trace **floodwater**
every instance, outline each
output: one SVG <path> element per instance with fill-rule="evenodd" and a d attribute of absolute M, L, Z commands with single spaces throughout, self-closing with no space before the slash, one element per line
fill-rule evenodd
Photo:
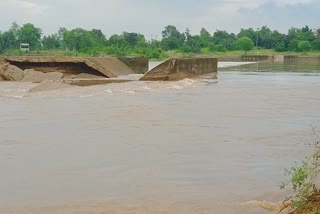
<path fill-rule="evenodd" d="M 75 87 L 58 90 L 32 93 L 27 91 L 37 84 L 0 82 L 0 213 L 157 213 L 161 214 L 252 213 L 259 214 L 270 213 L 266 208 L 270 209 L 283 200 L 287 193 L 279 191 L 279 184 L 285 179 L 284 170 L 307 155 L 311 148 L 308 144 L 313 142 L 312 127 L 320 129 L 320 65 L 301 67 L 289 64 L 256 64 L 237 66 L 233 63 L 231 68 L 222 63 L 218 81 L 186 79 L 178 82 L 134 82 L 86 87 Z M 138 75 L 130 77 L 137 80 Z"/>

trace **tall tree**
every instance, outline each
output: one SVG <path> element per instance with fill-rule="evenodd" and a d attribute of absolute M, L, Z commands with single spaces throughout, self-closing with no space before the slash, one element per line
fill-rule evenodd
<path fill-rule="evenodd" d="M 232 33 L 230 34 L 226 31 L 217 30 L 213 35 L 213 44 L 214 42 L 213 50 L 218 51 L 235 50 L 236 48 L 235 46 L 236 38 L 235 34 Z"/>
<path fill-rule="evenodd" d="M 64 33 L 64 37 L 63 39 L 66 45 L 69 50 L 73 50 L 86 52 L 90 52 L 90 50 L 94 49 L 99 47 L 99 43 L 97 40 L 96 34 L 92 31 L 88 31 L 81 28 L 77 28 L 70 31 L 68 31 Z"/>
<path fill-rule="evenodd" d="M 256 45 L 260 47 L 266 48 L 267 49 L 271 49 L 273 46 L 275 37 L 274 39 L 274 37 L 271 30 L 267 26 L 263 26 L 261 29 L 256 32 L 256 37 L 257 35 L 256 41 Z"/>
<path fill-rule="evenodd" d="M 288 40 L 286 35 L 285 34 L 281 34 L 281 33 L 275 30 L 275 31 L 272 32 L 273 43 L 272 46 L 273 49 L 278 52 L 283 52 L 288 50 L 288 44 L 287 40 Z"/>
<path fill-rule="evenodd" d="M 9 31 L 5 31 L 7 32 L 3 32 L 1 36 L 1 43 L 2 47 L 4 50 L 13 49 L 17 49 L 19 48 L 18 41 L 18 39 L 17 41 L 13 33 L 14 32 Z"/>
<path fill-rule="evenodd" d="M 172 25 L 169 25 L 165 27 L 165 28 L 162 32 L 162 44 L 164 49 L 167 50 L 172 50 L 180 48 L 184 43 L 185 39 L 185 38 L 184 34 L 179 32 L 176 27 Z"/>
<path fill-rule="evenodd" d="M 199 37 L 198 35 L 194 36 L 191 35 L 190 32 L 189 28 L 187 28 L 185 33 L 184 34 L 185 38 L 185 42 L 181 48 L 179 49 L 183 52 L 188 53 L 199 53 L 201 48 L 200 46 Z"/>
<path fill-rule="evenodd" d="M 105 35 L 104 35 L 100 29 L 94 29 L 91 31 L 94 38 L 95 42 L 98 46 L 105 46 L 107 44 L 107 40 Z"/>
<path fill-rule="evenodd" d="M 40 28 L 36 28 L 33 24 L 29 23 L 25 24 L 20 28 L 20 29 L 18 33 L 19 41 L 22 43 L 29 43 L 30 45 L 31 50 L 38 49 L 41 47 L 41 39 L 42 31 Z"/>
<path fill-rule="evenodd" d="M 19 47 L 19 32 L 20 28 L 18 24 L 15 21 L 11 26 L 9 30 L 2 33 L 1 38 L 0 40 L 1 44 L 3 50 L 14 49 L 18 49 Z"/>
<path fill-rule="evenodd" d="M 132 33 L 124 32 L 122 35 L 122 36 L 124 40 L 128 46 L 133 47 L 137 46 L 138 44 L 143 45 L 146 43 L 145 38 L 143 35 L 136 33 Z"/>
<path fill-rule="evenodd" d="M 43 37 L 42 42 L 44 49 L 48 50 L 55 49 L 53 50 L 57 49 L 60 49 L 61 47 L 61 42 L 59 37 L 58 34 L 52 34 L 54 35 L 45 36 Z"/>
<path fill-rule="evenodd" d="M 199 41 L 200 44 L 199 44 L 202 48 L 205 47 L 209 47 L 210 45 L 211 42 L 212 44 L 212 37 L 210 33 L 204 28 L 202 28 L 200 32 Z"/>
<path fill-rule="evenodd" d="M 258 37 L 257 32 L 252 28 L 245 29 L 241 28 L 240 33 L 236 36 L 239 38 L 243 37 L 247 37 L 251 39 L 254 43 Z"/>

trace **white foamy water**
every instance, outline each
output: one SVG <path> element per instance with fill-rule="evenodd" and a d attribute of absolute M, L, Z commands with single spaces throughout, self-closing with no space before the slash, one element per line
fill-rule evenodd
<path fill-rule="evenodd" d="M 258 64 L 255 62 L 218 62 L 218 68 L 222 68 L 235 67 L 243 65 L 245 65 Z"/>
<path fill-rule="evenodd" d="M 320 76 L 300 73 L 288 73 L 220 72 L 218 81 L 184 79 L 177 82 L 132 82 L 85 87 L 74 87 L 58 90 L 31 93 L 26 91 L 36 85 L 21 83 L 0 83 L 0 168 L 1 172 L 0 193 L 0 213 L 184 213 L 255 213 L 259 214 L 270 213 L 274 206 L 285 198 L 285 193 L 280 192 L 278 186 L 284 178 L 284 169 L 305 156 L 309 149 L 306 143 L 313 141 L 311 125 L 320 127 L 319 107 L 320 103 Z M 21 97 L 10 97 L 17 94 Z"/>
<path fill-rule="evenodd" d="M 222 68 L 233 67 L 244 65 L 257 64 L 256 62 L 218 62 L 218 68 Z M 161 61 L 158 62 L 156 61 L 152 62 L 150 62 L 149 69 L 150 70 L 162 63 Z"/>

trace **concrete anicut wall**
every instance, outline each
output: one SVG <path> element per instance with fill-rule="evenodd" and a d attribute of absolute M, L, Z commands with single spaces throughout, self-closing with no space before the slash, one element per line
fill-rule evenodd
<path fill-rule="evenodd" d="M 146 57 L 118 57 L 118 59 L 130 67 L 134 72 L 134 73 L 139 74 L 145 74 L 149 69 L 149 59 Z"/>
<path fill-rule="evenodd" d="M 306 62 L 304 61 L 313 62 L 320 62 L 320 57 L 318 56 L 299 56 L 293 55 L 289 55 L 284 57 L 284 61 L 295 61 L 300 62 L 298 61 Z"/>
<path fill-rule="evenodd" d="M 242 56 L 241 57 L 241 61 L 246 62 L 254 62 L 269 61 L 273 61 L 274 59 L 274 57 L 273 56 L 261 55 L 244 55 Z"/>
<path fill-rule="evenodd" d="M 180 80 L 186 78 L 193 78 L 202 75 L 211 73 L 215 74 L 215 78 L 217 76 L 218 58 L 185 58 L 183 59 L 171 59 L 159 65 L 145 74 L 140 80 L 143 81 L 173 81 Z"/>
<path fill-rule="evenodd" d="M 9 57 L 5 58 L 5 61 L 22 69 L 36 69 L 45 73 L 57 71 L 65 74 L 66 75 L 83 73 L 87 73 L 106 77 L 113 78 L 123 75 L 126 75 L 134 73 L 133 69 L 132 69 L 126 64 L 117 58 L 113 57 L 56 57 L 49 57 L 21 56 L 16 57 Z"/>

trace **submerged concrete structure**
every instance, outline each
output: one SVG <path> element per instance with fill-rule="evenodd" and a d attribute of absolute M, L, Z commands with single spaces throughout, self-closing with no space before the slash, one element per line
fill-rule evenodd
<path fill-rule="evenodd" d="M 245 55 L 241 56 L 241 61 L 246 62 L 262 62 L 267 61 L 265 62 L 269 61 L 270 62 L 274 60 L 274 56 L 262 55 Z"/>
<path fill-rule="evenodd" d="M 193 78 L 208 74 L 213 74 L 211 78 L 217 78 L 218 62 L 218 58 L 184 58 L 180 59 L 171 59 L 159 65 L 148 72 L 139 80 L 144 81 L 175 81 L 180 80 L 186 78 Z"/>
<path fill-rule="evenodd" d="M 130 78 L 117 78 L 119 77 L 137 73 L 142 74 L 147 73 L 139 80 L 156 81 L 171 81 L 180 80 L 186 78 L 193 78 L 208 74 L 207 78 L 217 78 L 217 64 L 218 60 L 215 58 L 193 58 L 171 59 L 159 65 L 148 72 L 149 60 L 145 57 L 82 57 L 30 56 L 12 56 L 10 57 L 0 58 L 0 75 L 4 80 L 11 81 L 20 81 L 38 83 L 47 80 L 57 81 L 66 84 L 83 86 L 103 84 L 114 83 L 118 83 L 130 81 Z"/>

